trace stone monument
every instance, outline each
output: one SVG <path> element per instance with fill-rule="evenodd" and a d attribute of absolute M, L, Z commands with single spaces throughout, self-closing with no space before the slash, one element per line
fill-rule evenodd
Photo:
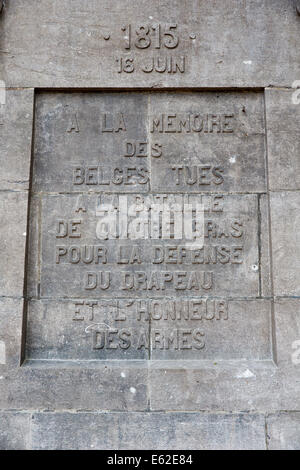
<path fill-rule="evenodd" d="M 300 53 L 300 4 L 291 0 L 222 0 L 148 0 L 107 0 L 7 0 L 0 3 L 0 215 L 0 449 L 300 449 L 300 215 Z"/>

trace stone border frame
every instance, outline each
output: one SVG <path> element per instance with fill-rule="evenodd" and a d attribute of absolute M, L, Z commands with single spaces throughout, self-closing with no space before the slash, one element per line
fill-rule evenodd
<path fill-rule="evenodd" d="M 9 410 L 12 397 L 14 409 L 53 409 L 124 410 L 163 410 L 174 411 L 187 410 L 191 411 L 216 409 L 224 411 L 259 410 L 276 411 L 282 409 L 298 409 L 299 405 L 297 372 L 286 354 L 286 341 L 290 341 L 291 331 L 286 329 L 278 330 L 276 313 L 273 313 L 274 343 L 276 338 L 279 349 L 274 350 L 279 359 L 274 354 L 274 365 L 259 364 L 230 362 L 217 366 L 205 363 L 205 367 L 187 368 L 178 361 L 173 368 L 166 369 L 166 364 L 160 364 L 159 368 L 149 368 L 148 365 L 138 368 L 123 364 L 104 364 L 95 366 L 78 363 L 74 364 L 66 363 L 46 363 L 39 367 L 24 364 L 24 343 L 26 312 L 23 308 L 25 243 L 22 235 L 17 240 L 12 237 L 11 243 L 20 247 L 24 260 L 18 259 L 11 285 L 15 285 L 15 290 L 10 293 L 11 299 L 1 298 L 0 309 L 10 313 L 4 319 L 4 329 L 14 332 L 8 348 L 4 374 L 10 384 L 2 389 L 0 380 L 0 406 Z M 25 183 L 13 183 L 23 185 L 21 191 L 14 189 L 8 192 L 14 212 L 23 216 L 22 224 L 14 227 L 14 220 L 8 220 L 13 232 L 27 232 L 29 217 L 27 211 L 29 187 L 25 177 Z M 16 94 L 29 96 L 26 111 L 33 108 L 33 90 L 7 90 Z M 266 122 L 267 133 L 267 148 L 269 152 L 272 127 L 269 116 Z M 286 90 L 265 89 L 265 95 L 291 93 Z M 272 304 L 280 308 L 281 299 L 274 295 L 272 286 Z M 32 110 L 31 122 L 27 129 L 33 126 L 34 118 Z M 293 310 L 287 312 L 286 317 L 296 314 Z M 54 385 L 43 387 L 44 380 Z M 29 151 L 27 152 L 28 164 L 32 157 Z M 287 380 L 290 386 L 288 390 L 284 387 Z M 21 171 L 29 171 L 24 164 Z M 17 284 L 15 275 L 20 280 Z M 114 390 L 113 399 L 110 393 Z"/>
<path fill-rule="evenodd" d="M 276 367 L 276 349 L 273 286 L 271 265 L 270 236 L 270 208 L 268 178 L 268 160 L 265 103 L 264 89 L 245 89 L 241 88 L 233 89 L 228 88 L 220 89 L 200 89 L 186 90 L 181 88 L 161 90 L 141 89 L 137 91 L 130 89 L 102 89 L 41 89 L 35 90 L 34 101 L 33 130 L 33 136 L 31 153 L 29 199 L 27 225 L 27 235 L 30 231 L 30 202 L 32 191 L 31 187 L 32 183 L 34 149 L 36 94 L 51 93 L 65 93 L 69 94 L 76 93 L 103 93 L 112 92 L 116 94 L 124 92 L 129 93 L 159 93 L 163 95 L 169 91 L 175 93 L 185 91 L 193 93 L 217 92 L 251 92 L 262 93 L 264 108 L 263 122 L 265 134 L 265 153 L 264 157 L 265 171 L 266 192 L 249 192 L 257 197 L 258 203 L 258 229 L 259 277 L 260 293 L 258 298 L 247 298 L 242 295 L 240 298 L 248 302 L 262 300 L 271 301 L 270 320 L 270 352 L 272 358 L 261 360 L 248 360 L 249 367 Z M 189 369 L 193 370 L 210 368 L 213 361 L 204 359 L 194 360 L 140 360 L 130 359 L 116 361 L 117 360 L 74 360 L 74 362 L 82 367 L 89 365 L 95 367 L 124 367 L 147 369 Z M 39 367 L 48 363 L 51 366 L 73 363 L 73 361 L 49 359 L 49 361 L 42 360 L 40 364 L 38 359 L 34 360 L 26 359 L 26 336 L 27 314 L 27 284 L 28 274 L 25 272 L 24 287 L 24 294 L 25 300 L 24 304 L 21 357 L 20 363 L 22 367 Z M 232 364 L 243 366 L 244 360 L 236 360 L 232 361 L 227 359 L 223 361 L 218 360 L 220 367 Z M 27 270 L 30 254 L 29 241 L 27 237 L 25 270 Z M 238 192 L 235 194 L 248 194 L 248 192 Z M 262 225 L 262 218 L 266 218 L 266 222 Z M 262 232 L 264 227 L 266 233 Z M 99 190 L 100 194 L 104 190 Z"/>

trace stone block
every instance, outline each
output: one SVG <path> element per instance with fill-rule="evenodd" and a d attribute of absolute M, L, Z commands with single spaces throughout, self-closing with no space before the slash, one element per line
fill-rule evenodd
<path fill-rule="evenodd" d="M 84 413 L 39 413 L 33 415 L 32 428 L 32 448 L 41 450 L 54 449 L 106 450 L 111 449 L 120 450 L 141 449 L 156 450 L 182 450 L 197 449 L 201 450 L 224 449 L 265 449 L 264 417 L 260 415 L 245 414 L 231 415 L 195 413 L 92 413 L 88 414 Z"/>
<path fill-rule="evenodd" d="M 149 188 L 150 171 L 149 156 L 150 143 L 147 133 L 147 95 L 142 93 L 42 93 L 37 95 L 36 107 L 35 146 L 33 169 L 33 191 L 62 192 L 75 192 L 79 193 L 91 191 L 98 192 L 147 192 Z"/>
<path fill-rule="evenodd" d="M 67 301 L 48 300 L 38 301 L 33 300 L 29 303 L 28 312 L 27 337 L 27 351 L 26 355 L 27 359 L 92 360 L 122 360 L 126 366 L 127 361 L 148 359 L 150 354 L 149 347 L 144 347 L 144 337 L 149 331 L 149 320 L 139 319 L 137 315 L 137 307 L 134 301 L 121 299 L 103 300 L 99 299 L 93 300 L 79 300 Z"/>
<path fill-rule="evenodd" d="M 0 409 L 5 410 L 13 409 L 18 410 L 86 410 L 135 411 L 146 411 L 148 407 L 148 395 L 147 384 L 148 376 L 146 367 L 133 367 L 127 364 L 121 364 L 117 361 L 103 362 L 100 367 L 92 361 L 88 362 L 73 361 L 54 361 L 40 360 L 26 362 L 17 369 L 8 368 L 1 371 L 0 390 Z"/>
<path fill-rule="evenodd" d="M 109 0 L 98 2 L 75 0 L 71 3 L 67 0 L 40 0 L 38 5 L 20 0 L 7 3 L 1 18 L 1 30 L 6 31 L 2 38 L 2 57 L 0 74 L 9 86 L 73 88 L 88 87 L 144 88 L 183 87 L 200 88 L 288 86 L 299 76 L 300 68 L 298 48 L 300 34 L 298 17 L 292 0 L 275 0 L 271 2 L 258 0 L 242 3 L 236 0 L 228 0 L 221 2 L 200 2 L 196 0 L 149 1 L 143 0 L 139 2 L 139 8 L 130 0 L 113 3 Z M 38 43 L 39 53 L 35 53 Z"/>
<path fill-rule="evenodd" d="M 233 301 L 223 302 L 211 300 L 204 301 L 194 299 L 189 301 L 190 315 L 185 320 L 185 310 L 181 311 L 181 319 L 173 319 L 171 315 L 164 319 L 164 313 L 168 307 L 162 308 L 162 314 L 159 316 L 159 309 L 154 310 L 154 314 L 151 319 L 151 359 L 156 360 L 170 360 L 178 361 L 186 359 L 199 360 L 210 360 L 214 362 L 236 360 L 272 360 L 272 352 L 270 332 L 271 328 L 271 305 L 269 301 L 251 301 L 247 300 L 241 301 Z"/>
<path fill-rule="evenodd" d="M 300 412 L 281 412 L 271 415 L 267 417 L 267 427 L 268 449 L 271 450 L 300 450 Z"/>
<path fill-rule="evenodd" d="M 30 450 L 30 428 L 31 414 L 29 413 L 5 412 L 0 412 L 0 450 Z"/>
<path fill-rule="evenodd" d="M 300 117 L 300 89 L 268 89 L 265 91 L 266 105 L 266 117 L 268 148 L 268 157 L 269 179 L 270 189 L 274 191 L 283 190 L 300 190 L 300 164 L 299 160 L 300 148 L 299 125 Z M 294 82 L 289 85 L 292 86 Z"/>
<path fill-rule="evenodd" d="M 15 298 L 0 298 L 0 376 L 2 370 L 13 367 L 18 368 L 21 362 L 22 329 L 24 312 L 23 311 L 23 300 Z"/>
<path fill-rule="evenodd" d="M 291 375 L 299 377 L 300 375 L 300 299 L 285 298 L 283 299 L 277 299 L 274 306 L 275 310 L 276 340 L 276 351 L 278 364 L 282 367 L 289 369 Z"/>
<path fill-rule="evenodd" d="M 204 235 L 202 248 L 196 249 L 183 232 L 179 240 L 162 232 L 156 235 L 151 232 L 154 217 L 145 209 L 145 232 L 138 234 L 127 232 L 123 239 L 106 228 L 107 234 L 103 232 L 103 225 L 107 224 L 106 204 L 116 204 L 116 225 L 119 232 L 122 222 L 122 201 L 108 196 L 90 195 L 84 198 L 73 195 L 44 195 L 41 201 L 41 214 L 38 227 L 36 218 L 31 218 L 33 227 L 39 230 L 40 236 L 32 235 L 36 241 L 30 245 L 29 262 L 29 275 L 35 276 L 36 285 L 40 282 L 40 296 L 50 298 L 96 298 L 100 292 L 102 298 L 111 298 L 118 295 L 128 298 L 156 298 L 164 295 L 193 297 L 197 296 L 256 297 L 260 295 L 261 281 L 259 234 L 258 196 L 250 195 L 226 195 L 218 197 L 218 209 L 210 208 L 204 215 L 202 227 Z M 128 207 L 136 208 L 140 204 L 141 195 L 129 196 L 126 203 Z M 128 216 L 126 224 L 128 228 L 140 217 L 136 210 L 132 216 Z M 170 208 L 175 196 L 165 195 L 165 203 L 170 202 Z M 84 207 L 84 211 L 78 210 L 80 204 Z M 181 208 L 180 214 L 184 219 L 184 212 Z M 260 229 L 264 231 L 265 219 Z M 232 276 L 236 277 L 236 282 L 232 283 Z M 31 277 L 29 285 L 34 284 Z"/>
<path fill-rule="evenodd" d="M 300 192 L 276 192 L 271 194 L 270 198 L 271 204 L 271 222 L 272 244 L 273 266 L 274 292 L 275 296 L 300 296 L 299 272 L 300 256 L 299 241 L 300 219 L 299 212 L 300 196 Z"/>
<path fill-rule="evenodd" d="M 253 92 L 204 92 L 198 93 L 182 92 L 150 95 L 150 106 L 149 113 L 151 142 L 158 142 L 162 147 L 162 158 L 152 158 L 152 190 L 163 192 L 182 192 L 186 193 L 203 192 L 217 193 L 230 192 L 266 192 L 265 169 L 265 150 L 264 105 L 262 94 Z"/>
<path fill-rule="evenodd" d="M 0 270 L 0 296 L 7 296 L 22 297 L 24 292 L 25 247 L 26 243 L 27 220 L 28 192 L 6 192 L 4 191 L 0 193 L 0 214 L 1 218 L 0 237 L 1 242 L 0 247 L 0 255 L 1 259 Z"/>
<path fill-rule="evenodd" d="M 33 105 L 34 93 L 32 89 L 24 90 L 7 90 L 4 91 L 5 95 L 5 104 L 0 103 L 0 149 L 1 147 L 0 160 L 1 169 L 0 178 L 0 190 L 23 190 L 29 188 L 29 179 L 31 155 L 31 147 L 33 127 Z"/>

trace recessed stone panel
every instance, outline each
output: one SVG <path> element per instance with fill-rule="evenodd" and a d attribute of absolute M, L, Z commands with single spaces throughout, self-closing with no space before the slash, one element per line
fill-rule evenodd
<path fill-rule="evenodd" d="M 272 360 L 271 311 L 269 301 L 256 301 L 269 291 L 268 214 L 266 196 L 263 95 L 259 92 L 98 93 L 45 93 L 37 94 L 30 220 L 27 291 L 28 295 L 26 349 L 26 360 L 160 361 L 169 360 Z"/>
<path fill-rule="evenodd" d="M 206 92 L 202 93 L 160 93 L 156 94 L 138 93 L 42 93 L 37 96 L 34 170 L 33 189 L 37 191 L 64 192 L 147 192 L 150 188 L 158 192 L 182 192 L 187 193 L 262 192 L 266 192 L 265 165 L 264 94 L 251 92 L 245 93 Z"/>
<path fill-rule="evenodd" d="M 26 359 L 61 360 L 108 360 L 112 359 L 127 360 L 203 360 L 207 359 L 214 360 L 272 360 L 270 331 L 271 319 L 270 301 L 229 301 L 218 299 L 164 299 L 152 300 L 140 299 L 82 300 L 64 301 L 50 300 L 30 301 L 28 311 L 27 340 Z"/>
<path fill-rule="evenodd" d="M 110 298 L 115 295 L 126 297 L 140 297 L 155 298 L 173 295 L 181 297 L 208 296 L 242 297 L 259 295 L 260 281 L 258 234 L 258 203 L 256 195 L 223 195 L 218 197 L 199 199 L 206 203 L 212 203 L 203 214 L 203 246 L 196 248 L 185 236 L 183 229 L 183 239 L 174 239 L 171 229 L 169 234 L 163 232 L 163 227 L 155 228 L 155 214 L 145 210 L 146 216 L 136 211 L 144 200 L 145 207 L 157 198 L 172 206 L 172 201 L 183 201 L 172 195 L 153 195 L 144 198 L 140 195 L 118 197 L 95 195 L 90 195 L 85 197 L 72 195 L 44 195 L 41 200 L 40 245 L 36 243 L 29 262 L 39 264 L 40 288 L 40 296 L 46 298 L 93 297 Z M 108 230 L 109 223 L 106 209 L 116 203 L 116 217 L 111 219 L 112 225 L 116 219 L 117 236 Z M 133 229 L 143 216 L 144 230 L 134 233 Z M 126 203 L 131 212 L 126 221 L 122 209 Z M 118 232 L 123 221 L 126 226 L 127 234 Z M 184 204 L 179 216 L 184 217 Z M 234 275 L 236 283 L 231 283 Z"/>

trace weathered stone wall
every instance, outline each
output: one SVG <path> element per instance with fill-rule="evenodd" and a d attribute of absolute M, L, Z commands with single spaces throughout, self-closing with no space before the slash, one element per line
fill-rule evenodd
<path fill-rule="evenodd" d="M 300 9 L 298 0 L 138 0 L 4 0 L 0 18 L 0 370 L 0 449 L 300 449 L 300 213 L 300 53 Z M 171 204 L 179 197 L 204 204 L 204 246 L 194 256 L 186 238 L 179 243 L 172 237 L 103 237 L 99 223 L 106 205 L 112 204 L 120 212 L 120 196 L 130 205 L 156 199 Z"/>

